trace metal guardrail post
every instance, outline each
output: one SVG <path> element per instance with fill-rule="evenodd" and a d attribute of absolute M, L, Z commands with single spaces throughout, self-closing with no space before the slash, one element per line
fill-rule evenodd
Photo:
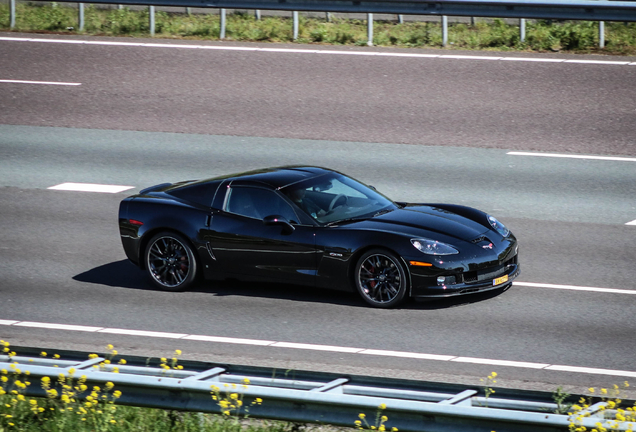
<path fill-rule="evenodd" d="M 79 3 L 78 6 L 78 30 L 80 31 L 84 31 L 85 23 L 85 10 L 84 3 Z"/>
<path fill-rule="evenodd" d="M 123 5 L 122 4 L 118 4 L 118 5 L 117 9 L 120 10 L 124 9 L 123 8 Z"/>
<path fill-rule="evenodd" d="M 373 46 L 373 14 L 368 12 L 367 17 L 368 24 L 367 27 L 367 39 L 368 37 L 367 45 L 369 46 Z"/>
<path fill-rule="evenodd" d="M 227 9 L 224 8 L 220 9 L 220 33 L 219 38 L 221 39 L 225 39 L 226 35 L 226 10 Z"/>
<path fill-rule="evenodd" d="M 191 14 L 191 7 L 186 7 L 186 13 L 189 17 Z"/>
<path fill-rule="evenodd" d="M 331 19 L 332 17 L 330 12 L 326 12 L 326 20 L 327 22 L 331 22 Z"/>
<path fill-rule="evenodd" d="M 521 17 L 519 27 L 520 25 L 520 40 L 522 43 L 525 42 L 526 38 L 526 19 L 522 18 Z"/>
<path fill-rule="evenodd" d="M 295 42 L 298 38 L 299 30 L 299 18 L 298 11 L 294 11 L 292 12 L 293 22 L 293 39 Z"/>
<path fill-rule="evenodd" d="M 155 36 L 155 6 L 150 5 L 152 6 L 149 6 L 149 26 L 150 34 L 151 36 Z"/>
<path fill-rule="evenodd" d="M 10 29 L 12 29 L 15 27 L 16 19 L 16 0 L 10 0 Z"/>
<path fill-rule="evenodd" d="M 257 9 L 255 11 L 255 19 L 257 20 L 261 20 L 261 10 Z"/>
<path fill-rule="evenodd" d="M 404 18 L 402 14 L 398 14 L 397 19 L 398 17 L 398 22 L 399 24 L 403 24 L 404 22 Z"/>
<path fill-rule="evenodd" d="M 599 21 L 599 48 L 603 49 L 605 46 L 605 22 L 603 21 Z"/>
<path fill-rule="evenodd" d="M 442 46 L 447 46 L 448 42 L 448 17 L 444 14 L 442 17 Z"/>

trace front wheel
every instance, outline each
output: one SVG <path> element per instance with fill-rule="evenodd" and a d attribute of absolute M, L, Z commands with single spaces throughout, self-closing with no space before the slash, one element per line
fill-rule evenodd
<path fill-rule="evenodd" d="M 388 251 L 380 249 L 375 249 L 367 252 L 361 256 L 356 265 L 355 270 L 355 282 L 357 290 L 365 301 L 372 306 L 382 308 L 389 308 L 397 305 L 403 301 L 406 295 L 407 289 L 407 278 L 405 270 L 398 257 L 394 254 Z"/>
<path fill-rule="evenodd" d="M 154 235 L 149 242 L 145 252 L 145 268 L 148 275 L 153 284 L 163 290 L 170 291 L 181 291 L 192 285 L 196 278 L 197 270 L 197 263 L 193 252 L 186 239 L 178 234 L 170 232 L 164 232 Z"/>

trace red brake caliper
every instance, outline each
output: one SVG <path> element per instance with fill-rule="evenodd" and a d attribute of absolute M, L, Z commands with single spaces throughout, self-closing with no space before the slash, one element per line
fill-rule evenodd
<path fill-rule="evenodd" d="M 370 281 L 369 284 L 372 287 L 370 288 L 375 288 L 375 287 L 377 283 L 374 279 L 373 281 Z M 372 274 L 374 274 L 375 270 L 375 269 L 372 265 L 370 272 Z"/>

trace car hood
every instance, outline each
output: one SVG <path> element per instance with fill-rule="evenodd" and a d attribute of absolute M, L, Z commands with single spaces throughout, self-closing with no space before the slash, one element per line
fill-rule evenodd
<path fill-rule="evenodd" d="M 482 224 L 473 220 L 440 208 L 424 205 L 411 205 L 404 208 L 394 210 L 388 213 L 355 223 L 355 228 L 368 229 L 396 232 L 411 236 L 429 237 L 433 235 L 441 235 L 470 242 L 491 230 Z"/>

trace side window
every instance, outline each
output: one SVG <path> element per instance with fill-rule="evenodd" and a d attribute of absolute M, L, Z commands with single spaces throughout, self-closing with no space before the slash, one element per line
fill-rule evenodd
<path fill-rule="evenodd" d="M 289 204 L 273 191 L 258 188 L 237 186 L 230 189 L 225 210 L 229 212 L 253 218 L 260 219 L 273 215 L 279 215 L 285 217 L 291 222 L 298 223 L 298 219 L 295 213 Z"/>

